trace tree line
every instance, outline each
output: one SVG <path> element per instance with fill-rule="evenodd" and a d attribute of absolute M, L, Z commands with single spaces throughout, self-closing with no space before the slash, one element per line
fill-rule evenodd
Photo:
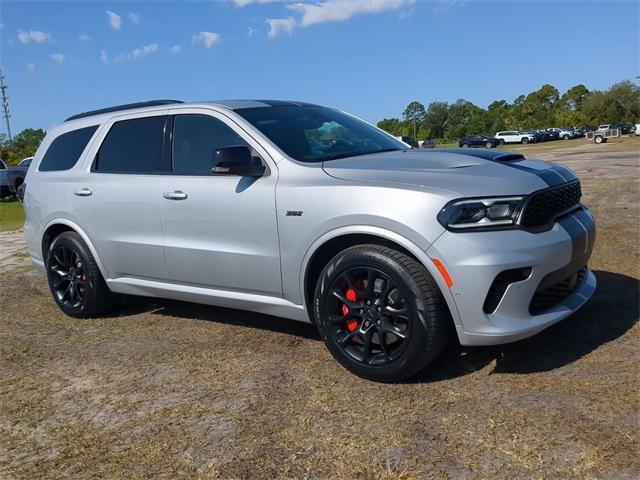
<path fill-rule="evenodd" d="M 606 91 L 590 90 L 581 84 L 572 87 L 562 94 L 552 85 L 546 84 L 536 91 L 517 97 L 511 104 L 504 100 L 495 100 L 485 110 L 464 99 L 451 103 L 440 101 L 432 102 L 426 107 L 418 101 L 411 102 L 403 112 L 403 119 L 387 118 L 378 122 L 378 127 L 396 136 L 405 135 L 418 139 L 432 138 L 448 141 L 459 140 L 463 135 L 482 133 L 493 135 L 496 131 L 556 127 L 594 127 L 600 124 L 627 123 L 634 124 L 640 122 L 640 86 L 630 81 L 623 81 L 613 85 Z M 0 134 L 0 157 L 8 165 L 16 165 L 24 158 L 33 155 L 45 135 L 44 130 L 28 128 L 15 135 L 10 142 L 5 134 Z"/>
<path fill-rule="evenodd" d="M 418 139 L 432 138 L 448 141 L 457 140 L 465 135 L 484 133 L 490 135 L 503 130 L 523 130 L 537 128 L 562 127 L 596 127 L 600 124 L 629 123 L 634 124 L 640 122 L 640 86 L 630 81 L 623 81 L 613 85 L 606 91 L 590 90 L 582 84 L 573 86 L 561 95 L 558 89 L 547 83 L 539 89 L 526 95 L 520 95 L 511 104 L 504 100 L 496 100 L 485 109 L 477 106 L 467 100 L 459 99 L 453 103 L 438 101 L 432 102 L 426 107 L 418 101 L 413 101 L 404 110 L 402 119 L 394 118 L 386 118 L 377 123 L 378 127 L 396 136 L 405 135 Z"/>
<path fill-rule="evenodd" d="M 0 158 L 8 165 L 17 165 L 23 159 L 27 157 L 33 156 L 42 140 L 45 136 L 45 132 L 41 129 L 34 129 L 28 128 L 15 135 L 10 141 L 5 134 L 0 134 Z"/>

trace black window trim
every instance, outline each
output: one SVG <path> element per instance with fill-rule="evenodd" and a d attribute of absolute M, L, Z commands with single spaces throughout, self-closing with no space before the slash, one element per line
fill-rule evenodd
<path fill-rule="evenodd" d="M 159 115 L 149 115 L 130 118 L 121 118 L 114 121 L 102 138 L 92 161 L 89 173 L 107 175 L 138 175 L 157 176 L 166 175 L 171 173 L 171 155 L 170 146 L 167 151 L 167 142 L 171 143 L 171 134 L 173 123 L 172 115 L 165 113 Z M 118 123 L 126 121 L 150 118 L 154 117 L 164 117 L 165 121 L 163 127 L 163 136 L 161 152 L 162 152 L 161 165 L 161 170 L 150 172 L 113 171 L 106 172 L 97 170 L 96 165 L 99 153 L 101 148 L 108 136 L 112 128 Z M 171 129 L 168 129 L 169 121 L 171 124 Z M 168 169 L 167 166 L 167 156 L 169 158 Z"/>

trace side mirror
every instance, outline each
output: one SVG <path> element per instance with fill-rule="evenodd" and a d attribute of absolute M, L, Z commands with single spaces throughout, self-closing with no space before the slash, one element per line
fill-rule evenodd
<path fill-rule="evenodd" d="M 266 168 L 260 161 L 252 156 L 251 148 L 245 146 L 231 146 L 216 150 L 213 155 L 212 166 L 212 173 L 215 175 L 229 175 L 236 176 L 259 177 L 264 175 Z"/>

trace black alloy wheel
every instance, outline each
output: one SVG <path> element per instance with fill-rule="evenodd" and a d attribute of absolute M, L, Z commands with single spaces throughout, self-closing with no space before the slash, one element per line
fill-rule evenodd
<path fill-rule="evenodd" d="M 333 341 L 343 349 L 345 353 L 355 360 L 366 365 L 384 365 L 399 357 L 405 349 L 411 334 L 410 312 L 404 292 L 384 273 L 372 267 L 364 266 L 347 269 L 336 277 L 329 288 L 329 294 L 324 297 L 325 311 L 332 312 L 326 321 L 332 327 L 330 333 Z"/>
<path fill-rule="evenodd" d="M 53 297 L 60 309 L 68 315 L 81 318 L 95 317 L 114 306 L 116 298 L 106 285 L 94 258 L 86 244 L 76 232 L 67 231 L 60 234 L 53 241 L 47 254 L 46 267 L 48 282 Z"/>
<path fill-rule="evenodd" d="M 68 246 L 64 245 L 60 245 L 51 252 L 51 259 L 49 263 L 49 272 L 52 283 L 51 288 L 54 295 L 58 303 L 67 308 L 72 309 L 81 309 L 85 302 L 87 289 L 92 287 L 85 271 L 83 263 L 78 253 Z"/>
<path fill-rule="evenodd" d="M 358 376 L 380 382 L 397 382 L 413 376 L 436 358 L 445 346 L 451 322 L 448 310 L 440 291 L 424 266 L 408 255 L 388 247 L 377 245 L 358 245 L 340 252 L 326 265 L 317 282 L 314 300 L 314 311 L 316 324 L 327 347 L 336 360 Z"/>

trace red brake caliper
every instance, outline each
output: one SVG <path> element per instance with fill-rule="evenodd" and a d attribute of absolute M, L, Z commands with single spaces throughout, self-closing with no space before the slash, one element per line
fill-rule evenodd
<path fill-rule="evenodd" d="M 349 332 L 353 332 L 358 326 L 358 321 L 354 319 L 346 319 L 349 312 L 347 305 L 343 304 L 342 309 L 342 313 L 346 320 L 346 326 Z M 354 302 L 358 300 L 357 299 L 356 290 L 349 288 L 346 293 L 346 298 L 350 301 Z"/>

